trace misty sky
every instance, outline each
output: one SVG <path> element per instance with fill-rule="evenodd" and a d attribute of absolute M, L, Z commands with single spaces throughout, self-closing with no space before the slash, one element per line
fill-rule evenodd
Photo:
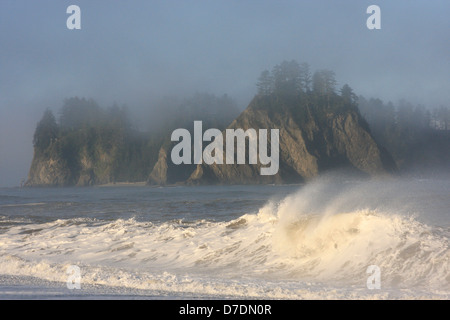
<path fill-rule="evenodd" d="M 368 97 L 378 97 L 385 101 L 397 102 L 401 98 L 428 106 L 450 105 L 450 0 L 398 0 L 394 1 L 334 0 L 301 1 L 297 0 L 176 0 L 111 1 L 107 0 L 59 1 L 0 0 L 0 187 L 17 185 L 27 176 L 33 153 L 32 138 L 36 124 L 47 107 L 57 112 L 65 98 L 74 96 L 92 98 L 105 107 L 117 102 L 138 110 L 151 106 L 152 101 L 166 95 L 188 96 L 198 91 L 221 95 L 226 93 L 235 98 L 243 110 L 256 92 L 255 83 L 262 70 L 269 69 L 284 60 L 294 60 L 310 63 L 313 70 L 326 68 L 335 71 L 339 87 L 347 83 L 358 93 Z M 381 30 L 370 30 L 366 28 L 367 7 L 373 3 L 381 7 Z M 73 4 L 81 6 L 81 30 L 68 30 L 66 8 Z"/>

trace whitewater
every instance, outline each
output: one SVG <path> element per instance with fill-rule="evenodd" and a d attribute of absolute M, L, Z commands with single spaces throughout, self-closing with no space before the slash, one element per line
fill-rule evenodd
<path fill-rule="evenodd" d="M 144 187 L 110 187 L 43 189 L 0 189 L 0 298 L 118 298 L 181 299 L 199 298 L 236 299 L 450 299 L 449 249 L 450 229 L 450 179 L 413 179 L 345 180 L 331 176 L 325 176 L 302 185 L 288 186 L 226 186 L 154 188 Z M 70 266 L 79 267 L 81 289 L 68 289 L 67 284 Z M 380 273 L 379 289 L 368 288 L 369 266 L 378 266 Z"/>

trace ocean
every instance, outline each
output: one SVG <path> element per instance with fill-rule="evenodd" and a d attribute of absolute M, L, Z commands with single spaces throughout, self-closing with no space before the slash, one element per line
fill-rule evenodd
<path fill-rule="evenodd" d="M 450 299 L 450 179 L 383 179 L 357 180 L 327 175 L 304 184 L 297 185 L 161 187 L 129 186 L 105 186 L 79 188 L 0 188 L 0 299 L 402 299 Z"/>

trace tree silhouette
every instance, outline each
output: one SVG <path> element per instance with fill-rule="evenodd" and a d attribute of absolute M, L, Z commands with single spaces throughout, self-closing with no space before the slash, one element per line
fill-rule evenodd
<path fill-rule="evenodd" d="M 33 139 L 33 143 L 34 147 L 41 151 L 43 151 L 49 147 L 51 143 L 55 141 L 58 135 L 58 126 L 55 118 L 52 111 L 50 109 L 46 109 L 42 118 L 37 125 L 34 135 Z"/>
<path fill-rule="evenodd" d="M 300 83 L 301 89 L 305 92 L 309 92 L 311 89 L 312 78 L 309 64 L 305 62 L 304 61 L 301 65 L 300 63 L 300 70 L 299 68 L 300 74 Z"/>
<path fill-rule="evenodd" d="M 330 104 L 330 100 L 331 96 L 335 93 L 335 87 L 337 83 L 335 79 L 335 73 L 330 70 L 324 69 L 315 72 L 312 79 L 313 83 L 313 90 L 318 96 L 322 97 L 326 97 L 327 105 L 329 108 Z"/>
<path fill-rule="evenodd" d="M 273 91 L 273 79 L 269 71 L 268 70 L 264 70 L 258 79 L 257 86 L 259 96 L 260 95 L 270 95 Z"/>
<path fill-rule="evenodd" d="M 357 101 L 357 97 L 355 93 L 353 91 L 351 87 L 347 84 L 346 84 L 340 89 L 341 96 L 345 101 L 347 103 L 354 105 L 356 105 Z"/>
<path fill-rule="evenodd" d="M 272 71 L 272 75 L 274 87 L 274 91 L 279 94 L 295 94 L 299 93 L 301 89 L 300 74 L 300 65 L 294 60 L 290 61 L 284 61 L 280 64 L 275 66 Z"/>

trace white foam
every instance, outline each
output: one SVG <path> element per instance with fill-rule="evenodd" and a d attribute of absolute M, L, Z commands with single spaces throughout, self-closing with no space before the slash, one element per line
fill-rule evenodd
<path fill-rule="evenodd" d="M 0 207 L 14 207 L 31 206 L 39 206 L 46 205 L 46 203 L 39 202 L 37 203 L 26 203 L 16 204 L 12 204 L 0 205 Z"/>
<path fill-rule="evenodd" d="M 419 297 L 450 298 L 449 256 L 449 229 L 429 226 L 412 217 L 392 211 L 356 208 L 351 202 L 357 197 L 352 189 L 351 198 L 341 195 L 318 201 L 317 195 L 324 193 L 324 185 L 314 185 L 278 202 L 270 202 L 254 214 L 246 214 L 232 221 L 214 222 L 203 220 L 187 222 L 181 220 L 162 223 L 139 222 L 134 219 L 120 219 L 107 223 L 93 219 L 62 219 L 48 223 L 11 226 L 8 230 L 0 235 L 0 274 L 33 277 L 64 283 L 67 278 L 66 270 L 69 265 L 79 265 L 82 270 L 82 282 L 91 285 L 95 284 L 163 292 L 192 293 L 220 296 L 269 298 L 366 298 Z M 366 286 L 366 270 L 369 265 L 378 265 L 381 271 L 381 291 L 369 291 Z"/>

